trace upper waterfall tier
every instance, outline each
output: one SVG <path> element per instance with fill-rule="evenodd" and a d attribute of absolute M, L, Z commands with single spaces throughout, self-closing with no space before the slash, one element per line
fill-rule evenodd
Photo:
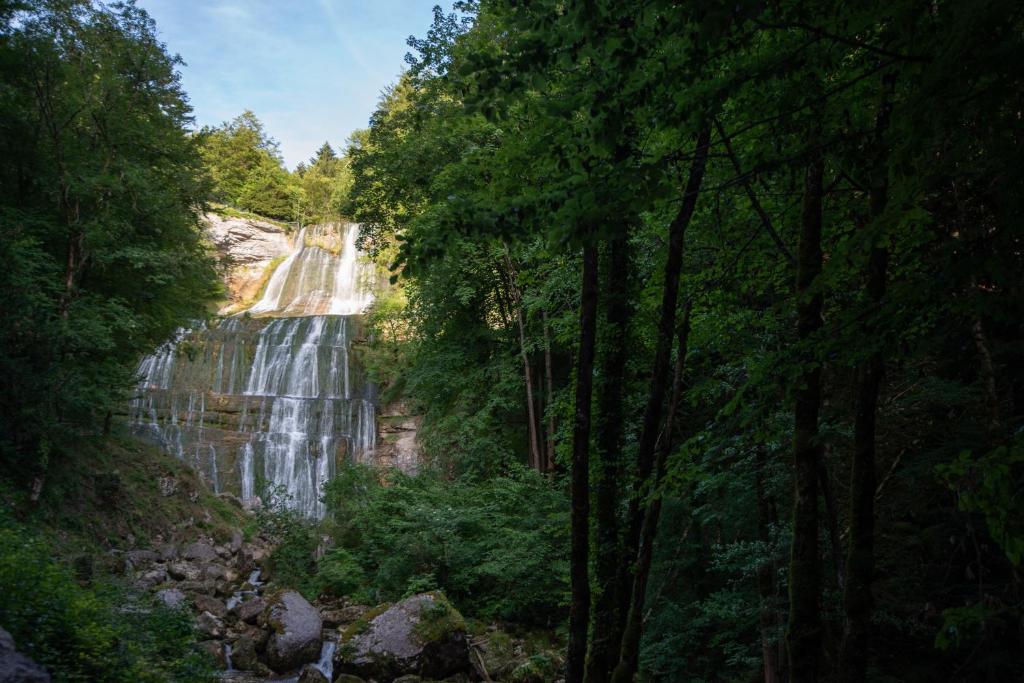
<path fill-rule="evenodd" d="M 330 225 L 304 228 L 296 238 L 294 250 L 273 273 L 260 300 L 248 310 L 251 314 L 287 317 L 325 314 L 350 315 L 363 312 L 373 300 L 372 292 L 374 273 L 372 266 L 364 262 L 356 247 L 359 226 L 355 223 L 340 226 Z"/>

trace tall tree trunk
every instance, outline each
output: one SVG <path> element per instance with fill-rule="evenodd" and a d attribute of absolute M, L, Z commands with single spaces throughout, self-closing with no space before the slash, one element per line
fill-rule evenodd
<path fill-rule="evenodd" d="M 580 683 L 584 678 L 590 605 L 589 570 L 589 449 L 598 288 L 598 251 L 596 245 L 588 244 L 584 249 L 580 309 L 580 326 L 576 384 L 571 483 L 571 536 L 570 569 L 571 599 L 566 683 Z"/>
<path fill-rule="evenodd" d="M 632 595 L 633 576 L 633 564 L 636 560 L 644 515 L 640 505 L 645 496 L 654 462 L 656 442 L 660 426 L 675 327 L 678 292 L 686 230 L 693 215 L 704 175 L 710 139 L 710 126 L 706 125 L 699 133 L 695 151 L 679 210 L 669 229 L 669 246 L 665 269 L 665 279 L 658 329 L 658 337 L 649 390 L 637 452 L 637 461 L 632 495 L 629 502 L 625 542 L 617 580 L 617 591 L 619 598 L 620 623 L 625 627 L 623 618 L 627 614 Z"/>
<path fill-rule="evenodd" d="M 553 391 L 553 372 L 551 346 L 550 331 L 546 309 L 542 310 L 545 347 L 544 355 L 546 390 L 546 399 L 547 427 L 545 456 L 546 456 L 544 471 L 551 471 L 554 465 L 555 455 L 555 421 Z"/>
<path fill-rule="evenodd" d="M 876 351 L 857 368 L 859 377 L 856 402 L 854 449 L 850 483 L 849 546 L 846 563 L 846 585 L 843 597 L 845 616 L 843 640 L 839 660 L 841 680 L 851 683 L 865 682 L 869 650 L 870 623 L 873 605 L 872 584 L 874 569 L 874 509 L 876 490 L 876 423 L 878 398 L 884 374 L 884 359 L 881 351 Z M 869 196 L 869 213 L 874 222 L 882 215 L 888 200 L 888 170 L 884 141 L 891 113 L 890 96 L 895 77 L 888 73 L 883 79 L 882 101 L 876 119 L 874 146 L 877 158 L 873 168 Z M 888 251 L 876 244 L 871 249 L 866 270 L 866 292 L 869 303 L 876 307 L 883 301 L 886 291 Z M 869 324 L 864 330 L 865 337 L 872 338 L 878 335 L 877 326 Z"/>
<path fill-rule="evenodd" d="M 609 246 L 606 286 L 607 296 L 606 322 L 603 328 L 599 374 L 601 381 L 598 401 L 595 439 L 599 457 L 596 489 L 595 542 L 595 577 L 598 591 L 594 605 L 593 626 L 586 676 L 587 683 L 606 683 L 617 660 L 621 618 L 618 613 L 618 596 L 615 585 L 621 554 L 621 539 L 618 510 L 621 492 L 622 470 L 623 402 L 625 371 L 630 346 L 628 342 L 631 307 L 632 258 L 629 252 L 629 232 L 625 230 L 612 240 Z"/>
<path fill-rule="evenodd" d="M 662 498 L 658 488 L 664 476 L 668 457 L 671 451 L 675 420 L 681 399 L 682 378 L 688 346 L 691 304 L 687 301 L 677 335 L 678 343 L 677 357 L 674 370 L 672 394 L 659 449 L 641 531 L 640 544 L 634 573 L 630 604 L 622 637 L 620 657 L 612 679 L 612 683 L 630 683 L 638 671 L 639 648 L 643 624 L 643 613 L 648 581 L 653 558 L 653 548 L 660 516 Z"/>
<path fill-rule="evenodd" d="M 519 335 L 520 353 L 523 365 L 527 409 L 529 445 L 530 451 L 530 466 L 538 471 L 542 471 L 542 457 L 539 444 L 538 425 L 537 416 L 535 408 L 532 373 L 526 345 L 522 294 L 516 281 L 517 275 L 506 246 L 505 258 L 508 271 L 508 276 L 515 309 Z"/>
<path fill-rule="evenodd" d="M 821 368 L 810 349 L 811 340 L 822 324 L 823 293 L 813 289 L 822 267 L 821 237 L 824 163 L 820 153 L 816 153 L 806 169 L 796 279 L 798 343 L 802 346 L 804 370 L 798 380 L 799 386 L 796 391 L 793 454 L 794 503 L 793 530 L 789 577 L 790 612 L 787 633 L 787 643 L 791 680 L 798 683 L 817 681 L 821 643 L 821 623 L 819 610 L 820 578 L 818 499 L 818 470 L 821 451 L 819 440 L 819 416 L 821 400 Z"/>

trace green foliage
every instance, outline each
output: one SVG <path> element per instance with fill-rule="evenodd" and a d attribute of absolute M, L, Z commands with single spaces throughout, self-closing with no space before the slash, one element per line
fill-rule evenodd
<path fill-rule="evenodd" d="M 314 598 L 320 593 L 313 577 L 316 570 L 315 552 L 319 541 L 316 524 L 291 506 L 291 497 L 283 486 L 267 486 L 262 497 L 264 504 L 256 513 L 257 524 L 261 532 L 276 544 L 266 564 L 271 579 L 278 585 L 296 589 L 310 599 Z"/>
<path fill-rule="evenodd" d="M 0 305 L 0 371 L 9 385 L 20 389 L 0 396 L 0 455 L 6 468 L 17 467 L 21 476 L 39 476 L 78 432 L 93 429 L 106 412 L 123 405 L 139 355 L 154 348 L 188 318 L 200 318 L 219 292 L 213 262 L 202 244 L 197 210 L 206 192 L 197 147 L 188 130 L 190 113 L 177 70 L 180 60 L 167 54 L 147 13 L 133 4 L 99 5 L 85 1 L 55 2 L 21 2 L 19 15 L 0 15 L 0 197 L 0 287 L 6 293 Z"/>
<path fill-rule="evenodd" d="M 148 596 L 135 594 L 113 583 L 98 582 L 87 586 L 80 585 L 68 568 L 51 558 L 48 541 L 12 521 L 8 510 L 0 511 L 0 591 L 4 596 L 0 609 L 0 622 L 12 635 L 19 650 L 48 669 L 55 681 L 152 681 L 214 681 L 216 677 L 212 664 L 196 647 L 191 617 L 189 612 L 152 604 Z"/>
<path fill-rule="evenodd" d="M 397 600 L 410 593 L 439 588 L 467 614 L 483 618 L 504 619 L 522 623 L 547 624 L 558 623 L 566 590 L 567 567 L 562 549 L 567 538 L 567 511 L 564 495 L 534 473 L 522 472 L 486 480 L 460 479 L 448 481 L 429 473 L 411 477 L 395 473 L 382 485 L 373 471 L 363 466 L 349 464 L 326 488 L 326 501 L 332 517 L 332 535 L 339 547 L 329 552 L 319 563 L 320 582 L 325 588 L 338 585 L 329 578 L 342 566 L 342 588 L 351 590 L 353 579 L 364 577 L 360 588 L 376 601 Z"/>

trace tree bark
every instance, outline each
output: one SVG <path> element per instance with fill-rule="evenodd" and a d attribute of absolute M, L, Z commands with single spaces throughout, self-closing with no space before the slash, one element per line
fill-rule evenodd
<path fill-rule="evenodd" d="M 596 490 L 595 539 L 595 578 L 598 591 L 594 605 L 593 626 L 586 676 L 587 683 L 605 683 L 616 663 L 621 635 L 616 582 L 621 554 L 621 535 L 617 508 L 620 500 L 622 472 L 623 401 L 625 372 L 630 347 L 627 343 L 631 313 L 632 258 L 629 252 L 629 235 L 627 229 L 610 241 L 606 282 L 607 302 L 600 366 L 601 387 L 598 400 L 595 441 L 599 457 Z"/>
<path fill-rule="evenodd" d="M 584 678 L 590 604 L 589 569 L 589 449 L 598 288 L 598 254 L 596 245 L 588 244 L 584 249 L 580 309 L 580 326 L 575 401 L 571 485 L 571 536 L 570 569 L 571 599 L 566 683 L 580 683 Z"/>
<path fill-rule="evenodd" d="M 545 454 L 546 458 L 544 471 L 548 472 L 553 469 L 555 457 L 555 423 L 553 389 L 553 372 L 550 333 L 546 309 L 542 310 L 545 347 L 544 358 L 545 368 L 546 390 L 547 433 Z"/>
<path fill-rule="evenodd" d="M 874 508 L 876 492 L 876 427 L 878 398 L 884 374 L 884 356 L 877 350 L 859 366 L 854 435 L 854 449 L 850 483 L 849 545 L 846 563 L 846 585 L 843 598 L 845 616 L 843 640 L 839 660 L 841 680 L 850 683 L 865 682 L 869 650 L 870 621 L 873 607 L 872 584 L 874 568 Z M 873 168 L 869 197 L 869 215 L 874 222 L 882 215 L 888 200 L 888 172 L 884 139 L 891 113 L 890 96 L 895 77 L 888 73 L 883 79 L 882 99 L 876 119 L 874 147 L 877 157 Z M 878 307 L 886 295 L 888 252 L 884 247 L 873 245 L 867 263 L 865 288 L 869 304 Z M 864 330 L 864 337 L 877 340 L 877 325 L 867 324 Z"/>
<path fill-rule="evenodd" d="M 643 624 L 643 611 L 653 557 L 653 548 L 660 516 L 661 494 L 658 488 L 664 476 L 668 457 L 671 451 L 675 420 L 681 399 L 682 378 L 688 346 L 688 338 L 690 330 L 690 302 L 687 301 L 677 335 L 678 344 L 677 357 L 674 370 L 672 394 L 660 445 L 641 531 L 640 544 L 634 573 L 630 604 L 622 637 L 620 657 L 612 679 L 612 683 L 630 683 L 638 670 L 639 648 Z"/>
<path fill-rule="evenodd" d="M 819 416 L 821 400 L 821 367 L 808 348 L 822 324 L 823 297 L 821 291 L 813 291 L 822 267 L 821 237 L 824 163 L 820 153 L 816 153 L 806 168 L 796 278 L 798 342 L 802 348 L 804 368 L 796 391 L 793 452 L 794 509 L 789 581 L 790 611 L 787 632 L 787 644 L 791 680 L 800 683 L 818 680 L 821 642 L 821 623 L 819 611 L 820 577 L 818 498 L 818 470 L 821 451 L 819 440 Z"/>
<path fill-rule="evenodd" d="M 535 408 L 532 374 L 526 344 L 522 294 L 516 281 L 517 275 L 506 247 L 505 259 L 508 270 L 509 283 L 514 302 L 519 335 L 520 351 L 523 367 L 526 392 L 526 397 L 530 454 L 530 466 L 538 471 L 542 471 L 542 459 L 539 442 L 537 414 Z"/>
<path fill-rule="evenodd" d="M 648 395 L 637 453 L 637 462 L 627 516 L 626 536 L 617 581 L 617 588 L 620 614 L 624 617 L 628 613 L 633 583 L 633 565 L 637 557 L 644 514 L 640 507 L 645 495 L 654 462 L 655 448 L 660 425 L 675 326 L 679 284 L 686 230 L 694 213 L 705 170 L 710 138 L 710 125 L 706 125 L 698 134 L 696 147 L 679 211 L 669 228 L 669 247 L 665 269 L 665 281 L 658 330 L 658 339 Z"/>

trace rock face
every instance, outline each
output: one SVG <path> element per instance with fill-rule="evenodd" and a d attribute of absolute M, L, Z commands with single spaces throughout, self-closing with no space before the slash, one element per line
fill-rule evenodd
<path fill-rule="evenodd" d="M 257 294 L 267 266 L 275 259 L 286 256 L 292 249 L 288 237 L 280 227 L 264 221 L 224 217 L 211 213 L 204 216 L 207 234 L 216 248 L 227 273 L 226 282 L 230 297 L 229 307 L 251 299 Z"/>
<path fill-rule="evenodd" d="M 377 424 L 379 436 L 378 443 L 374 454 L 379 465 L 395 468 L 409 475 L 416 475 L 418 468 L 420 446 L 418 440 L 418 432 L 423 416 L 417 415 L 405 402 L 397 401 L 381 407 L 377 417 Z"/>
<path fill-rule="evenodd" d="M 296 591 L 284 591 L 271 600 L 260 618 L 260 624 L 273 630 L 266 644 L 266 663 L 275 671 L 281 673 L 293 670 L 308 662 L 315 662 L 320 655 L 322 622 L 319 612 Z"/>
<path fill-rule="evenodd" d="M 49 674 L 41 667 L 33 661 L 16 650 L 12 635 L 0 627 L 0 683 L 49 683 L 51 679 Z"/>
<path fill-rule="evenodd" d="M 365 631 L 354 634 L 346 632 L 342 637 L 335 659 L 335 671 L 390 681 L 406 673 L 429 678 L 439 679 L 470 670 L 469 653 L 463 617 L 439 593 L 425 593 L 410 597 L 384 610 L 371 619 Z"/>

